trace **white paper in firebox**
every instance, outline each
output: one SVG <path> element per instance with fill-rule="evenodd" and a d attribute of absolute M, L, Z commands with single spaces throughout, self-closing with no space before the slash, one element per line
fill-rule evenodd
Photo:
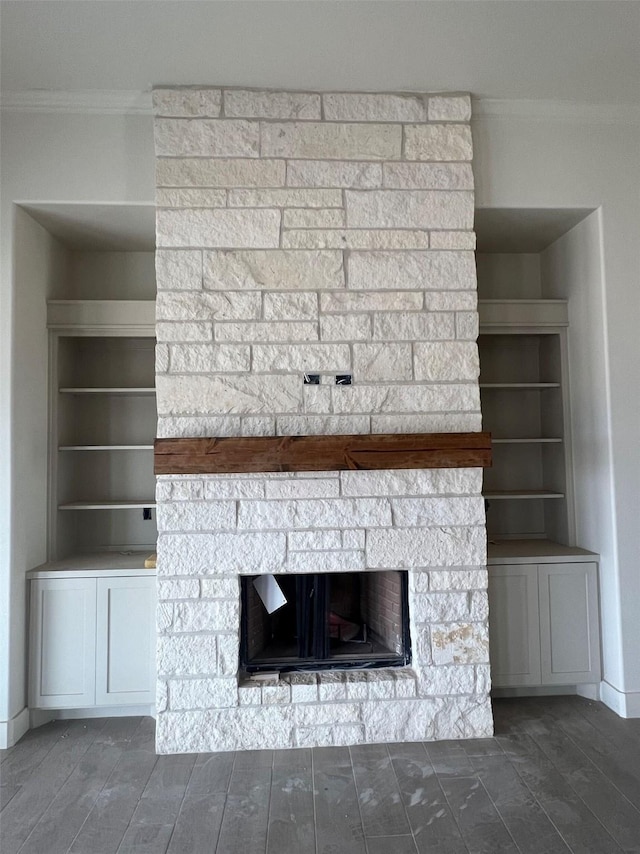
<path fill-rule="evenodd" d="M 253 584 L 265 607 L 269 614 L 273 613 L 281 607 L 286 604 L 287 600 L 273 575 L 262 575 L 254 580 Z"/>

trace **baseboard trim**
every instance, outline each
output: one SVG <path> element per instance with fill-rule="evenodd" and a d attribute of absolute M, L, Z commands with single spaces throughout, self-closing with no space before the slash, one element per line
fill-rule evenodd
<path fill-rule="evenodd" d="M 0 748 L 5 749 L 12 747 L 22 738 L 29 728 L 29 710 L 26 706 L 18 714 L 8 721 L 0 721 Z"/>
<path fill-rule="evenodd" d="M 640 692 L 622 692 L 603 680 L 600 684 L 600 696 L 603 703 L 622 718 L 640 718 Z"/>
<path fill-rule="evenodd" d="M 75 709 L 47 710 L 32 710 L 32 721 L 39 720 L 39 716 L 43 716 L 42 724 L 52 720 L 71 720 L 87 718 L 106 717 L 150 716 L 155 717 L 155 706 L 146 704 L 131 706 L 116 706 L 94 707 Z M 41 725 L 40 722 L 32 725 Z"/>
<path fill-rule="evenodd" d="M 497 687 L 491 689 L 491 698 L 543 697 L 548 696 L 576 695 L 578 693 L 577 686 L 541 686 L 513 687 Z"/>

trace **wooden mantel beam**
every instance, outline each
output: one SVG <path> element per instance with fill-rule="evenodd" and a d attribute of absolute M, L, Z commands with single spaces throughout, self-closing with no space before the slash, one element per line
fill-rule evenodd
<path fill-rule="evenodd" d="M 491 435 L 487 432 L 470 433 L 429 433 L 262 437 L 186 438 L 155 439 L 155 474 L 196 474 L 397 469 L 487 467 L 491 465 Z"/>

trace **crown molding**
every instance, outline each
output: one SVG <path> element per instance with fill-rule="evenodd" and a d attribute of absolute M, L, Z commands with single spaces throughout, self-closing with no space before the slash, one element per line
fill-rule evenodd
<path fill-rule="evenodd" d="M 152 115 L 152 100 L 150 91 L 128 90 L 21 90 L 0 92 L 0 110 L 33 113 L 117 114 Z"/>
<path fill-rule="evenodd" d="M 473 119 L 478 120 L 489 118 L 511 118 L 534 119 L 582 123 L 636 125 L 640 124 L 640 104 L 594 104 L 582 102 L 551 100 L 473 98 Z"/>
<path fill-rule="evenodd" d="M 151 91 L 129 90 L 42 90 L 5 91 L 0 94 L 0 110 L 35 113 L 118 114 L 153 115 Z M 592 104 L 569 101 L 525 99 L 501 99 L 473 97 L 473 119 L 480 120 L 491 118 L 516 118 L 606 124 L 640 125 L 640 104 Z"/>

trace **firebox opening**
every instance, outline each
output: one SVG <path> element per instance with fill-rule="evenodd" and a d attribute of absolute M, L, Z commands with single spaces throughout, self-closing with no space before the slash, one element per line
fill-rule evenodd
<path fill-rule="evenodd" d="M 280 575 L 272 576 L 287 602 L 270 613 L 254 583 L 260 576 L 249 576 L 241 578 L 241 635 L 240 664 L 245 671 L 283 671 L 403 666 L 410 662 L 407 573 L 402 571 L 380 571 L 374 572 Z"/>

